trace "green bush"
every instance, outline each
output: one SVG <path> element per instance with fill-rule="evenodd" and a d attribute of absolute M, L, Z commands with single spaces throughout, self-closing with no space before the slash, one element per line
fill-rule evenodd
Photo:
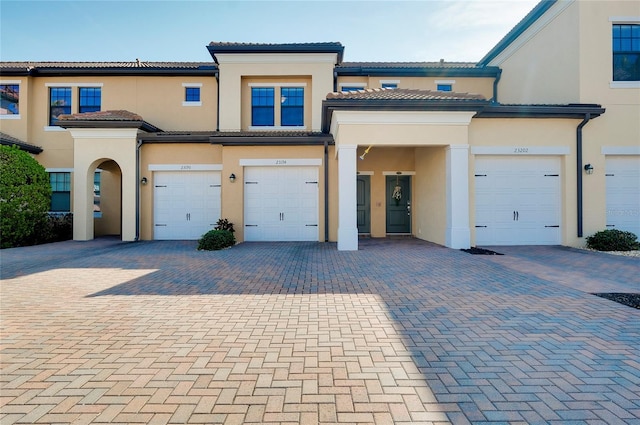
<path fill-rule="evenodd" d="M 199 241 L 198 246 L 198 250 L 219 250 L 231 246 L 235 245 L 235 238 L 232 232 L 228 230 L 215 229 L 206 233 Z"/>
<path fill-rule="evenodd" d="M 50 204 L 51 194 L 51 188 L 48 175 L 44 167 L 27 153 L 12 146 L 0 146 L 0 247 L 5 248 L 34 244 L 38 238 L 36 233 L 38 229 L 45 225 Z"/>
<path fill-rule="evenodd" d="M 73 213 L 63 213 L 61 214 L 48 214 L 46 219 L 36 230 L 34 235 L 35 239 L 34 243 L 38 244 L 56 242 L 70 240 L 73 238 Z"/>
<path fill-rule="evenodd" d="M 228 219 L 219 219 L 216 224 L 215 228 L 213 229 L 220 230 L 227 230 L 234 234 L 235 231 L 233 225 Z"/>
<path fill-rule="evenodd" d="M 586 238 L 587 247 L 593 249 L 600 251 L 627 251 L 640 249 L 640 242 L 637 241 L 637 236 L 631 232 L 612 229 L 607 229 L 609 230 L 600 231 Z"/>

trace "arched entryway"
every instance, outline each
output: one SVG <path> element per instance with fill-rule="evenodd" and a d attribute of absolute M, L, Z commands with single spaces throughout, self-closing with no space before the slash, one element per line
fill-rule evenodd
<path fill-rule="evenodd" d="M 93 197 L 94 237 L 107 236 L 121 236 L 122 228 L 122 172 L 118 163 L 112 160 L 96 160 L 90 168 L 88 174 L 91 175 L 91 168 L 95 168 L 94 173 Z"/>

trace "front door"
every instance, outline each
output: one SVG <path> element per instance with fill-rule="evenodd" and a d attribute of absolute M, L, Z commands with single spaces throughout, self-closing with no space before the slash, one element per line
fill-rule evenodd
<path fill-rule="evenodd" d="M 397 175 L 395 176 L 386 176 L 386 233 L 398 233 L 411 234 L 411 184 L 410 176 Z"/>
<path fill-rule="evenodd" d="M 357 221 L 358 233 L 362 233 L 366 234 L 370 233 L 370 175 L 357 175 Z"/>

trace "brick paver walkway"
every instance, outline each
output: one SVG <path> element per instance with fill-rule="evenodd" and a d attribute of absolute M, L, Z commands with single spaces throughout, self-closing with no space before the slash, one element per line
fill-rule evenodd
<path fill-rule="evenodd" d="M 362 240 L 359 252 L 338 252 L 333 244 L 303 243 L 247 243 L 219 252 L 196 252 L 194 242 L 153 242 L 121 243 L 110 238 L 87 242 L 68 242 L 2 251 L 0 423 L 153 423 L 196 423 L 485 424 L 640 424 L 640 311 L 587 293 L 601 291 L 640 292 L 640 260 L 557 247 L 503 248 L 504 256 L 475 256 L 416 240 Z"/>

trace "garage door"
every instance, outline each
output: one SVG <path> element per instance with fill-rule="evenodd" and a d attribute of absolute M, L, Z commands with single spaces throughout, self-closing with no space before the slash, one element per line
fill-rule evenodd
<path fill-rule="evenodd" d="M 560 158 L 554 157 L 476 157 L 475 166 L 475 209 L 476 245 L 552 245 L 561 243 L 560 220 Z"/>
<path fill-rule="evenodd" d="M 640 156 L 606 156 L 606 222 L 607 228 L 613 228 L 632 232 L 640 237 Z"/>
<path fill-rule="evenodd" d="M 245 167 L 244 173 L 245 219 L 245 241 L 318 241 L 318 167 Z"/>
<path fill-rule="evenodd" d="M 209 230 L 213 229 L 220 216 L 221 194 L 221 173 L 217 171 L 197 171 L 193 172 L 171 171 L 154 172 L 154 238 L 162 240 L 193 240 L 198 239 Z"/>

